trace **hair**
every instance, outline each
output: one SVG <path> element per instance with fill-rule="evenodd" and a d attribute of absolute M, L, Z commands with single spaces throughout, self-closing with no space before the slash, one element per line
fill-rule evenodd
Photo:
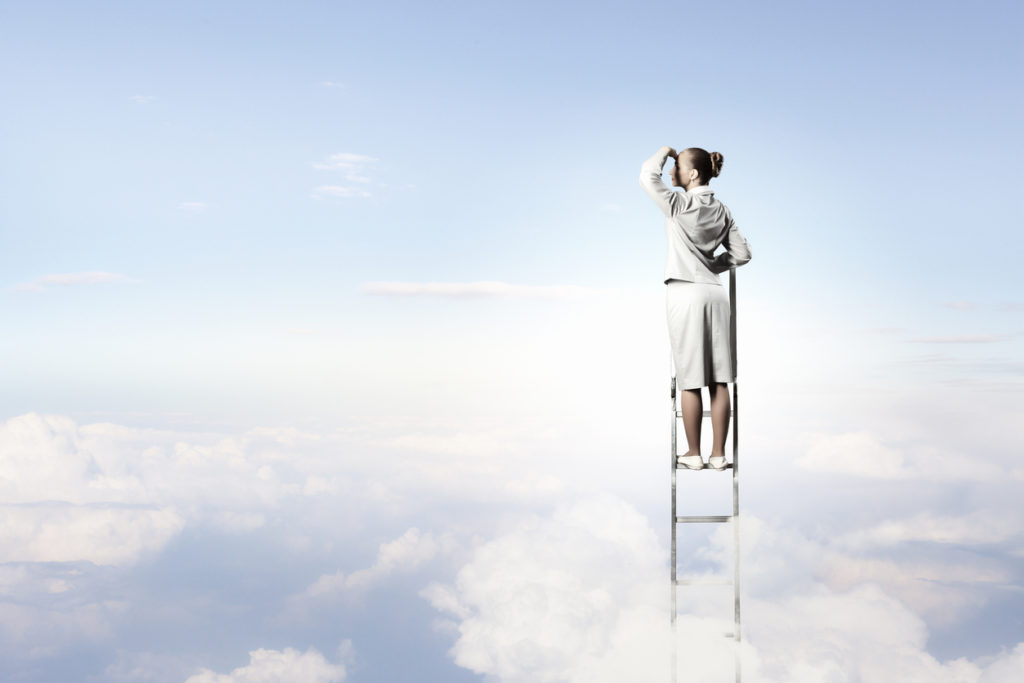
<path fill-rule="evenodd" d="M 692 147 L 684 150 L 693 168 L 697 170 L 701 181 L 705 183 L 709 182 L 711 178 L 717 177 L 720 174 L 724 159 L 723 155 L 718 152 L 708 152 L 701 148 Z"/>

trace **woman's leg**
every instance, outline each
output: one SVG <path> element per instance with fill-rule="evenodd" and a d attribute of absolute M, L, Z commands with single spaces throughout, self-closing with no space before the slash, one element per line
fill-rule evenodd
<path fill-rule="evenodd" d="M 713 443 L 711 457 L 724 457 L 724 448 L 729 426 L 730 398 L 727 383 L 711 383 L 709 387 L 711 406 L 710 410 L 713 430 Z"/>
<path fill-rule="evenodd" d="M 681 390 L 680 395 L 681 410 L 686 437 L 689 449 L 684 455 L 700 455 L 700 444 L 703 406 L 701 388 Z"/>

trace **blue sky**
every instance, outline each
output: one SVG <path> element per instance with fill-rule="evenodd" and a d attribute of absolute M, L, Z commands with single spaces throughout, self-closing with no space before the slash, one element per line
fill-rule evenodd
<path fill-rule="evenodd" d="M 1022 279 L 1015 262 L 1020 249 L 1022 11 L 1018 3 L 536 3 L 8 3 L 0 7 L 0 72 L 8 105 L 0 109 L 0 316 L 0 504 L 6 517 L 0 543 L 0 677 L 13 681 L 273 681 L 277 669 L 311 681 L 595 681 L 664 676 L 668 546 L 667 397 L 663 220 L 637 182 L 640 164 L 663 145 L 721 151 L 725 166 L 712 185 L 749 241 L 755 258 L 736 273 L 743 457 L 745 677 L 755 680 L 1005 681 L 1024 664 L 1022 470 Z M 680 556 L 698 568 L 728 568 L 726 529 L 684 539 Z M 686 500 L 728 507 L 728 487 L 687 481 Z M 703 633 L 717 603 L 683 599 L 684 625 Z M 710 653 L 693 666 L 721 667 Z"/>

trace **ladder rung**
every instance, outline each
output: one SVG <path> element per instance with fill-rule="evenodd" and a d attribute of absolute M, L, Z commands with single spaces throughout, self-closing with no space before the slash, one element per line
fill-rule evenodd
<path fill-rule="evenodd" d="M 704 467 L 699 470 L 693 470 L 680 463 L 677 459 L 676 469 L 680 470 L 699 471 L 711 470 L 712 471 L 720 471 L 706 464 Z M 727 462 L 725 466 L 722 470 L 725 470 L 733 468 L 733 463 Z"/>
<path fill-rule="evenodd" d="M 734 517 L 731 515 L 698 515 L 696 516 L 676 516 L 676 523 L 697 522 L 729 522 Z"/>
<path fill-rule="evenodd" d="M 704 410 L 702 414 L 704 418 L 705 417 L 711 417 L 711 410 Z M 676 417 L 682 417 L 682 411 L 675 411 Z M 734 415 L 734 410 L 730 410 L 728 415 Z"/>
<path fill-rule="evenodd" d="M 717 578 L 711 577 L 691 577 L 693 578 L 676 579 L 676 585 L 732 585 L 733 581 L 730 579 Z"/>

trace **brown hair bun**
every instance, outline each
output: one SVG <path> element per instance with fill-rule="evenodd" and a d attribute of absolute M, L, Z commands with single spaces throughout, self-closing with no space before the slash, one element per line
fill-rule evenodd
<path fill-rule="evenodd" d="M 718 152 L 710 152 L 711 170 L 711 176 L 716 177 L 720 174 L 724 159 L 722 154 Z"/>

